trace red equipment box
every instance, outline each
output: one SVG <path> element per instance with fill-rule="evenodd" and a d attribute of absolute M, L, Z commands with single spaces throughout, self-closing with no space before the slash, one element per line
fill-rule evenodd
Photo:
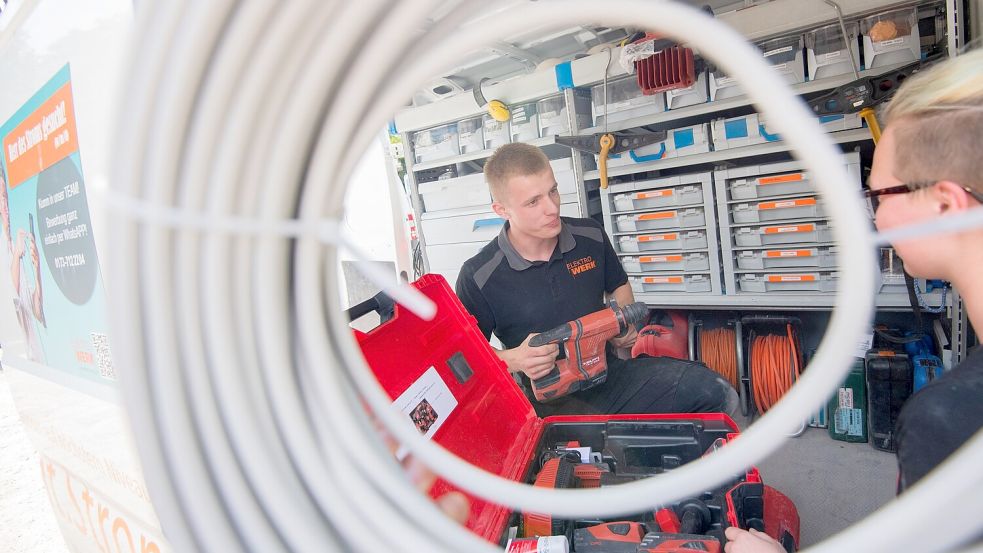
<path fill-rule="evenodd" d="M 736 436 L 737 426 L 725 414 L 694 414 L 537 417 L 531 405 L 442 276 L 427 274 L 412 284 L 437 304 L 436 318 L 425 322 L 397 304 L 391 317 L 367 333 L 354 331 L 367 362 L 395 403 L 424 433 L 455 454 L 481 468 L 511 480 L 532 483 L 558 444 L 571 444 L 592 448 L 613 471 L 593 471 L 590 464 L 579 465 L 573 476 L 584 487 L 606 486 L 664 472 L 701 456 Z M 777 537 L 798 542 L 798 516 L 793 504 L 775 490 L 763 486 L 755 468 L 720 491 L 701 494 L 711 513 L 705 531 L 722 539 L 723 529 L 730 525 L 755 526 Z M 465 526 L 492 543 L 505 544 L 508 527 L 518 525 L 522 515 L 470 495 L 471 511 Z M 430 491 L 434 498 L 456 488 L 440 479 Z M 588 526 L 586 521 L 577 521 L 577 526 Z"/>

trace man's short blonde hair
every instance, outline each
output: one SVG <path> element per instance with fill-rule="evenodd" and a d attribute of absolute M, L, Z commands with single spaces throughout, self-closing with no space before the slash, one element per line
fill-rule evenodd
<path fill-rule="evenodd" d="M 484 167 L 484 174 L 494 200 L 502 203 L 506 184 L 509 179 L 518 176 L 538 175 L 550 168 L 549 158 L 538 147 L 523 143 L 513 143 L 500 146 L 488 160 Z"/>
<path fill-rule="evenodd" d="M 942 62 L 918 73 L 904 82 L 882 114 L 883 124 L 892 128 L 895 138 L 895 177 L 905 182 L 931 182 L 949 180 L 983 193 L 983 50 L 976 50 Z"/>

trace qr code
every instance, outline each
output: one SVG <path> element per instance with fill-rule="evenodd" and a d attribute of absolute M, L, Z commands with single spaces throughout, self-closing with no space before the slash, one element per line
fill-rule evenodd
<path fill-rule="evenodd" d="M 99 371 L 100 376 L 112 380 L 116 380 L 116 375 L 109 344 L 108 335 L 100 333 L 90 333 L 90 335 L 95 352 L 96 361 Z"/>

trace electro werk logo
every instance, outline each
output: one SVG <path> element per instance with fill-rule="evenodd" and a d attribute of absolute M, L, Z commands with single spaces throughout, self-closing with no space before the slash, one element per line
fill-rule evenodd
<path fill-rule="evenodd" d="M 578 260 L 566 264 L 566 266 L 573 277 L 585 272 L 596 268 L 596 263 L 591 256 L 587 256 Z"/>

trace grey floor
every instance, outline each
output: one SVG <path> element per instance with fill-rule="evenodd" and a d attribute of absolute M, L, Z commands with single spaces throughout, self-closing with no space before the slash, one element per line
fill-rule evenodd
<path fill-rule="evenodd" d="M 788 440 L 784 446 L 773 455 L 758 464 L 764 482 L 785 494 L 796 504 L 800 517 L 800 547 L 817 543 L 860 520 L 895 497 L 897 467 L 894 455 L 877 450 L 867 443 L 855 444 L 832 440 L 825 428 L 808 428 L 800 437 Z"/>

